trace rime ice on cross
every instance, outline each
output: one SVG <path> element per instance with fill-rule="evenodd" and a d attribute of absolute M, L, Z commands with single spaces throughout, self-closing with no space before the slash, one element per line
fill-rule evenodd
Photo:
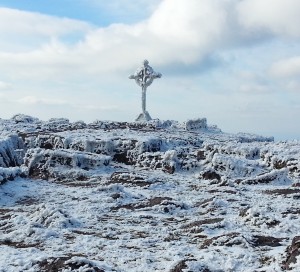
<path fill-rule="evenodd" d="M 130 79 L 135 79 L 136 83 L 141 87 L 142 87 L 142 110 L 143 112 L 137 117 L 136 121 L 147 121 L 151 120 L 151 118 L 149 114 L 146 110 L 146 91 L 148 86 L 150 86 L 155 78 L 159 78 L 162 76 L 161 73 L 156 73 L 150 65 L 149 67 L 149 62 L 146 60 L 143 61 L 143 67 L 142 65 L 139 69 L 138 68 L 134 74 L 129 76 Z"/>

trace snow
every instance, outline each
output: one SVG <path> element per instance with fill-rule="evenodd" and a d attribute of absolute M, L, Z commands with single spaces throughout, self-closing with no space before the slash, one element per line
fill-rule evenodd
<path fill-rule="evenodd" d="M 300 271 L 299 248 L 298 238 L 300 231 L 299 205 L 300 197 L 300 141 L 274 142 L 272 138 L 246 134 L 227 134 L 213 126 L 186 129 L 184 124 L 173 121 L 164 121 L 155 120 L 144 124 L 98 121 L 91 124 L 80 122 L 72 123 L 62 117 L 44 122 L 29 116 L 19 115 L 9 120 L 0 120 L 0 158 L 2 162 L 0 172 L 0 271 L 85 271 L 250 271 Z"/>

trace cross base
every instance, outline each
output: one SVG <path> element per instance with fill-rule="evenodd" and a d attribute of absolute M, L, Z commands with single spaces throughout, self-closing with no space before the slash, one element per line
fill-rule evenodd
<path fill-rule="evenodd" d="M 146 122 L 152 120 L 151 116 L 150 115 L 146 110 L 145 112 L 144 112 L 140 114 L 139 115 L 136 119 L 135 121 L 140 122 Z"/>

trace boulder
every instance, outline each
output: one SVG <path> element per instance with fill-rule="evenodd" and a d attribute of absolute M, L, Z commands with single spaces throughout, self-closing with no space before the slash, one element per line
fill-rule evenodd
<path fill-rule="evenodd" d="M 54 169 L 60 166 L 61 170 L 66 169 L 82 169 L 86 170 L 104 167 L 108 166 L 111 160 L 110 156 L 101 155 L 75 151 L 61 149 L 57 150 L 47 150 L 39 148 L 34 149 L 29 149 L 25 156 L 25 164 L 29 170 L 29 176 L 41 178 L 46 179 L 53 176 Z"/>

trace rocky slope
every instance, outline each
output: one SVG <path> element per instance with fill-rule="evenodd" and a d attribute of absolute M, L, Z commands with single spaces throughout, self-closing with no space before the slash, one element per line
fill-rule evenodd
<path fill-rule="evenodd" d="M 70 123 L 67 119 L 52 119 L 46 122 L 24 115 L 17 115 L 9 120 L 0 120 L 0 250 L 0 271 L 195 271 L 300 271 L 300 216 L 300 141 L 274 142 L 273 138 L 246 134 L 232 134 L 224 133 L 214 126 L 207 126 L 206 119 L 190 120 L 183 124 L 173 121 L 154 120 L 147 123 L 129 123 L 97 121 L 88 125 L 83 122 Z"/>

